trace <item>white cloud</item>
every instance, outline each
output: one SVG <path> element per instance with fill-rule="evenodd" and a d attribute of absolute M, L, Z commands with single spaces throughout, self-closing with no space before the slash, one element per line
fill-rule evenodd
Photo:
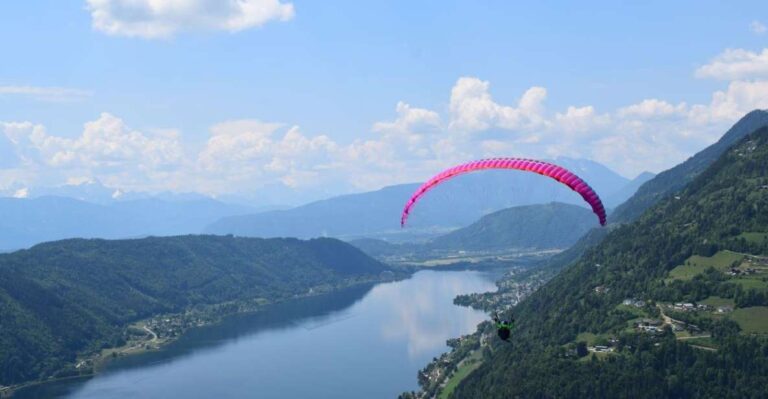
<path fill-rule="evenodd" d="M 768 78 L 768 48 L 759 53 L 741 49 L 728 49 L 717 56 L 709 63 L 698 68 L 695 72 L 695 76 L 699 78 L 710 78 L 722 80 L 736 80 L 758 78 Z"/>
<path fill-rule="evenodd" d="M 90 97 L 92 93 L 84 90 L 60 87 L 15 86 L 6 85 L 8 86 L 0 86 L 0 96 L 20 96 L 32 98 L 39 101 L 60 102 L 80 101 Z"/>
<path fill-rule="evenodd" d="M 659 171 L 674 165 L 719 138 L 733 122 L 755 108 L 768 108 L 768 80 L 735 80 L 713 93 L 710 100 L 701 103 L 671 102 L 653 97 L 611 110 L 600 110 L 592 105 L 568 106 L 560 110 L 547 109 L 544 104 L 548 90 L 540 87 L 527 88 L 511 106 L 498 102 L 490 95 L 490 83 L 473 77 L 460 77 L 450 89 L 448 107 L 442 112 L 397 102 L 391 119 L 372 123 L 369 135 L 347 143 L 336 142 L 330 135 L 305 132 L 297 126 L 247 119 L 222 122 L 210 127 L 210 136 L 201 149 L 194 152 L 184 150 L 181 133 L 175 130 L 137 130 L 129 128 L 121 119 L 107 113 L 86 124 L 81 135 L 74 137 L 49 134 L 44 126 L 28 122 L 0 123 L 0 129 L 10 141 L 20 161 L 18 168 L 0 170 L 0 187 L 8 193 L 43 181 L 57 185 L 75 179 L 96 179 L 121 190 L 172 190 L 197 191 L 212 194 L 253 193 L 265 187 L 277 188 L 289 193 L 322 193 L 326 195 L 351 191 L 376 189 L 386 185 L 423 180 L 442 168 L 468 159 L 499 156 L 542 157 L 570 156 L 594 159 L 630 177 L 646 170 Z"/>
<path fill-rule="evenodd" d="M 296 188 L 302 186 L 323 184 L 317 177 L 321 172 L 334 168 L 334 155 L 337 151 L 338 145 L 328 137 L 324 135 L 310 137 L 304 136 L 296 125 L 282 133 L 283 124 L 267 123 L 255 120 L 237 120 L 214 125 L 211 129 L 211 136 L 198 156 L 198 165 L 203 176 L 217 176 L 217 185 L 233 186 L 239 182 L 248 182 L 256 184 L 265 184 L 272 180 L 278 180 L 288 187 Z"/>
<path fill-rule="evenodd" d="M 755 20 L 750 23 L 749 27 L 751 32 L 752 32 L 759 35 L 764 34 L 768 29 L 766 26 L 759 21 Z"/>
<path fill-rule="evenodd" d="M 13 195 L 13 198 L 17 198 L 21 199 L 22 198 L 26 198 L 29 196 L 29 192 L 28 188 L 22 188 L 17 190 L 16 190 Z"/>
<path fill-rule="evenodd" d="M 539 127 L 545 122 L 542 116 L 543 103 L 547 95 L 546 89 L 539 87 L 531 87 L 520 98 L 516 106 L 506 106 L 496 103 L 492 98 L 489 92 L 490 83 L 473 77 L 461 77 L 451 90 L 450 107 L 451 116 L 450 129 L 470 132 L 484 130 L 495 127 L 509 130 L 524 129 L 531 129 Z"/>
<path fill-rule="evenodd" d="M 440 125 L 440 118 L 438 113 L 430 110 L 412 107 L 408 104 L 401 101 L 397 104 L 396 109 L 398 116 L 393 122 L 376 122 L 371 130 L 385 134 L 404 135 L 410 135 L 414 130 L 425 129 L 431 129 Z"/>
<path fill-rule="evenodd" d="M 272 20 L 287 21 L 294 17 L 294 9 L 292 3 L 284 3 L 279 0 L 87 0 L 87 7 L 91 14 L 93 28 L 106 34 L 150 39 L 171 37 L 179 32 L 201 30 L 220 30 L 234 32 L 260 26 Z"/>
<path fill-rule="evenodd" d="M 555 120 L 558 129 L 567 132 L 578 132 L 585 133 L 603 128 L 610 123 L 611 119 L 609 115 L 598 115 L 593 106 L 589 106 L 579 107 L 569 106 L 565 113 L 555 113 Z"/>
<path fill-rule="evenodd" d="M 169 171 L 178 168 L 185 160 L 178 131 L 160 131 L 153 133 L 145 133 L 128 128 L 121 119 L 107 113 L 102 113 L 98 119 L 85 124 L 82 134 L 75 138 L 71 138 L 49 134 L 44 126 L 28 122 L 10 123 L 1 123 L 0 127 L 14 146 L 17 155 L 28 169 L 43 171 L 47 178 L 59 179 L 58 185 L 72 177 L 98 179 L 109 184 L 117 184 L 134 187 L 168 183 L 163 180 Z"/>
<path fill-rule="evenodd" d="M 730 83 L 725 91 L 717 91 L 713 93 L 710 105 L 693 105 L 689 114 L 692 121 L 701 124 L 721 122 L 729 122 L 734 121 L 748 112 L 755 109 L 764 109 L 768 108 L 768 81 L 735 81 Z"/>
<path fill-rule="evenodd" d="M 686 115 L 687 107 L 685 102 L 674 105 L 662 100 L 654 99 L 647 99 L 635 104 L 621 108 L 617 112 L 618 117 L 629 118 L 635 117 L 645 119 L 661 117 L 678 116 Z"/>

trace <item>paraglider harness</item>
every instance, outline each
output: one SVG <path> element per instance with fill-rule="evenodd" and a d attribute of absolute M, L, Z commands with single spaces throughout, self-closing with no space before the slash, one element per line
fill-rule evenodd
<path fill-rule="evenodd" d="M 511 330 L 514 324 L 514 318 L 510 317 L 510 320 L 501 320 L 495 311 L 493 314 L 493 321 L 496 323 L 497 333 L 500 339 L 507 342 L 510 336 Z"/>

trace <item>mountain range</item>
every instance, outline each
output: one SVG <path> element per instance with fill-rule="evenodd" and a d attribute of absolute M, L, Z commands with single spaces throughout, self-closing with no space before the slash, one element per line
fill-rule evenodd
<path fill-rule="evenodd" d="M 227 204 L 208 198 L 170 201 L 156 198 L 151 198 L 111 202 L 107 204 L 97 204 L 66 197 L 45 196 L 36 198 L 0 198 L 0 212 L 3 216 L 0 220 L 0 249 L 5 251 L 23 248 L 42 242 L 71 238 L 128 238 L 154 235 L 159 236 L 198 233 L 209 223 L 222 217 L 252 212 L 252 208 L 238 205 Z"/>
<path fill-rule="evenodd" d="M 332 236 L 347 239 L 364 237 L 408 241 L 420 236 L 434 236 L 472 223 L 488 213 L 515 206 L 557 202 L 581 204 L 583 200 L 576 194 L 553 180 L 533 174 L 514 171 L 489 171 L 482 173 L 459 176 L 437 187 L 422 199 L 410 218 L 408 229 L 400 230 L 399 217 L 403 204 L 421 184 L 408 184 L 386 187 L 377 191 L 340 196 L 285 210 L 266 212 L 251 215 L 226 217 L 210 225 L 205 229 L 205 233 L 263 237 L 282 236 L 311 237 Z M 632 181 L 624 178 L 597 162 L 564 158 L 559 158 L 554 161 L 582 176 L 596 191 L 605 195 L 607 207 L 616 206 L 634 193 L 634 189 L 654 175 L 645 172 Z"/>
<path fill-rule="evenodd" d="M 408 230 L 402 231 L 396 222 L 402 202 L 417 188 L 418 184 L 397 185 L 371 192 L 334 197 L 295 208 L 257 207 L 227 203 L 196 193 L 156 193 L 125 192 L 104 186 L 98 181 L 54 187 L 39 187 L 22 190 L 24 198 L 5 197 L 0 199 L 0 251 L 15 250 L 43 242 L 76 237 L 113 239 L 152 236 L 205 233 L 263 237 L 288 236 L 307 238 L 322 236 L 389 238 L 403 240 L 423 236 L 431 237 L 472 223 L 485 214 L 511 206 L 556 201 L 580 204 L 581 198 L 548 179 L 521 173 L 491 171 L 448 182 L 425 199 L 412 219 Z M 610 207 L 633 193 L 636 187 L 653 175 L 645 173 L 630 181 L 596 162 L 562 158 L 556 161 L 584 176 L 598 189 L 611 193 L 604 201 Z"/>
<path fill-rule="evenodd" d="M 425 242 L 413 243 L 393 243 L 382 240 L 366 238 L 348 241 L 374 258 L 386 260 L 396 258 L 420 258 L 459 254 L 464 252 L 475 253 L 505 252 L 525 250 L 563 249 L 569 247 L 573 244 L 590 229 L 599 226 L 596 216 L 590 210 L 577 205 L 558 203 L 549 203 L 514 207 L 494 212 L 484 216 L 470 225 L 436 237 Z"/>

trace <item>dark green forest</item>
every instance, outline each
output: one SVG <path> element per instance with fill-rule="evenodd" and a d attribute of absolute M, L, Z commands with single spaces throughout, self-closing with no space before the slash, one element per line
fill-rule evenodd
<path fill-rule="evenodd" d="M 648 209 L 634 222 L 615 228 L 597 245 L 585 250 L 584 255 L 515 308 L 518 328 L 513 335 L 514 346 L 498 346 L 480 368 L 467 377 L 454 393 L 454 397 L 466 398 L 559 397 L 721 397 L 743 398 L 768 396 L 768 346 L 764 335 L 750 335 L 740 330 L 739 324 L 727 317 L 708 320 L 716 351 L 704 350 L 674 339 L 669 331 L 660 336 L 647 336 L 627 331 L 627 322 L 636 316 L 618 306 L 626 298 L 640 298 L 648 301 L 649 312 L 657 301 L 696 301 L 715 295 L 732 300 L 741 308 L 765 304 L 765 292 L 760 289 L 733 286 L 722 271 L 711 269 L 689 280 L 669 280 L 668 273 L 694 255 L 711 256 L 724 249 L 756 255 L 768 255 L 768 240 L 746 240 L 743 233 L 768 232 L 768 129 L 763 128 L 739 141 L 675 195 L 666 197 Z M 578 333 L 610 334 L 620 339 L 619 351 L 604 358 L 580 357 L 567 350 L 575 343 Z"/>
<path fill-rule="evenodd" d="M 229 236 L 179 236 L 128 240 L 95 240 L 75 239 L 41 244 L 26 250 L 0 255 L 0 386 L 57 375 L 74 361 L 78 353 L 121 344 L 126 324 L 160 313 L 179 312 L 194 306 L 258 299 L 273 302 L 304 294 L 312 287 L 340 284 L 358 279 L 375 277 L 388 268 L 350 245 L 334 239 L 321 238 L 312 240 L 240 238 Z"/>
<path fill-rule="evenodd" d="M 514 248 L 532 248 L 543 249 L 568 247 L 588 230 L 599 225 L 596 217 L 591 211 L 583 207 L 575 205 L 554 202 L 547 204 L 531 205 L 510 208 L 488 214 L 473 224 L 434 239 L 428 246 L 433 249 L 460 249 L 476 251 L 496 250 Z"/>

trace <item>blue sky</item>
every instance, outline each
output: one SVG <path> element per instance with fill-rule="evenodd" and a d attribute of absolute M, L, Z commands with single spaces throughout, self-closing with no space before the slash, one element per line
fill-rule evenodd
<path fill-rule="evenodd" d="M 768 76 L 767 32 L 768 8 L 763 2 L 538 2 L 534 5 L 503 1 L 459 1 L 389 2 L 243 0 L 266 11 L 261 14 L 228 6 L 234 2 L 205 0 L 139 0 L 41 1 L 0 4 L 0 48 L 6 57 L 0 65 L 0 119 L 7 138 L 0 137 L 0 189 L 10 192 L 38 185 L 54 185 L 95 179 L 130 190 L 169 190 L 244 195 L 263 187 L 304 200 L 324 195 L 376 188 L 388 184 L 418 180 L 444 166 L 467 157 L 498 155 L 546 157 L 569 156 L 594 159 L 630 177 L 646 169 L 659 172 L 711 143 L 746 110 L 768 107 L 763 80 Z M 518 102 L 531 87 L 531 106 Z M 640 147 L 635 160 L 627 153 Z M 90 136 L 83 124 L 92 123 Z"/>

